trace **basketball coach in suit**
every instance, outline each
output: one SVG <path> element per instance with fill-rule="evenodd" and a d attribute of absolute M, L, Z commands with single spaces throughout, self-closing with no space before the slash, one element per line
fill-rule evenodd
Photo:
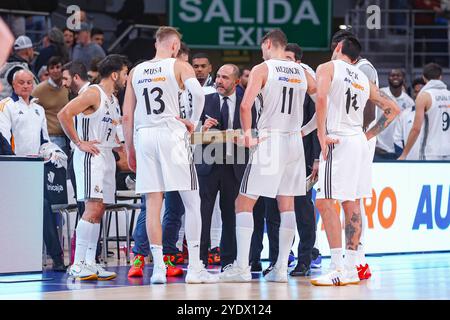
<path fill-rule="evenodd" d="M 210 243 L 211 218 L 218 191 L 220 193 L 219 201 L 222 221 L 222 230 L 220 246 L 220 255 L 222 268 L 231 263 L 235 260 L 237 251 L 235 228 L 236 221 L 235 202 L 248 160 L 249 150 L 232 142 L 220 144 L 205 144 L 195 149 L 195 160 L 200 190 L 201 204 L 202 226 L 200 249 L 200 257 L 206 266 L 208 262 L 208 250 Z M 200 120 L 203 124 L 201 131 L 216 130 L 241 129 L 240 116 L 240 105 L 243 97 L 236 94 L 236 87 L 239 82 L 239 68 L 232 64 L 225 64 L 217 71 L 215 83 L 217 92 L 205 96 L 205 106 Z M 252 113 L 252 128 L 256 128 L 256 110 L 253 106 Z"/>

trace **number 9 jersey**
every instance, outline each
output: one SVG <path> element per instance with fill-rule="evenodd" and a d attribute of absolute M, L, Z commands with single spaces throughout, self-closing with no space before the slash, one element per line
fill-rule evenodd
<path fill-rule="evenodd" d="M 334 74 L 328 97 L 327 124 L 327 132 L 332 134 L 345 135 L 355 135 L 363 132 L 363 114 L 366 103 L 370 96 L 370 85 L 367 76 L 360 70 L 354 66 L 347 63 L 341 60 L 333 60 L 334 70 Z"/>
<path fill-rule="evenodd" d="M 172 58 L 167 59 L 146 61 L 136 66 L 133 73 L 132 82 L 137 102 L 134 116 L 135 122 L 135 129 L 164 126 L 164 124 L 174 125 L 180 129 L 185 126 L 174 118 L 180 115 L 180 110 L 178 98 L 180 89 L 177 81 L 175 77 L 174 66 L 176 59 Z"/>

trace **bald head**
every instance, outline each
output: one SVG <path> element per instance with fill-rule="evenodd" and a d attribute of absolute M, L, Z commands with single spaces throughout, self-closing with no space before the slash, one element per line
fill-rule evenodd
<path fill-rule="evenodd" d="M 236 87 L 239 82 L 239 69 L 236 65 L 232 64 L 224 64 L 218 71 L 216 75 L 216 84 L 217 92 L 223 96 L 228 96 L 232 95 L 235 91 Z"/>
<path fill-rule="evenodd" d="M 27 101 L 31 95 L 32 90 L 34 85 L 33 78 L 34 77 L 31 71 L 22 69 L 22 70 L 17 71 L 13 76 L 13 80 L 12 85 L 15 93 L 22 98 Z"/>

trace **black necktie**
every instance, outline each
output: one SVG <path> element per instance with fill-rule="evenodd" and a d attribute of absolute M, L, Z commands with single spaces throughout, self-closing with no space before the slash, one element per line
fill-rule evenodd
<path fill-rule="evenodd" d="M 221 128 L 222 130 L 226 130 L 228 129 L 229 115 L 229 107 L 228 102 L 227 102 L 229 98 L 227 97 L 223 97 L 223 102 L 221 110 L 221 118 L 220 120 L 221 124 Z"/>

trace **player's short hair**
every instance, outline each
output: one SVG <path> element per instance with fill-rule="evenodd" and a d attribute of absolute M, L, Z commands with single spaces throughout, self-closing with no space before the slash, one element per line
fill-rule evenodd
<path fill-rule="evenodd" d="M 120 72 L 123 68 L 124 67 L 129 67 L 130 63 L 126 56 L 117 54 L 112 54 L 107 56 L 100 61 L 98 65 L 98 71 L 102 79 L 109 77 L 113 72 Z"/>
<path fill-rule="evenodd" d="M 296 62 L 297 61 L 302 59 L 303 55 L 303 51 L 299 45 L 295 43 L 288 43 L 285 49 L 285 51 L 293 52 L 295 57 Z"/>
<path fill-rule="evenodd" d="M 181 42 L 180 48 L 177 56 L 179 57 L 180 56 L 183 54 L 189 55 L 190 51 L 190 50 L 186 44 L 187 43 Z"/>
<path fill-rule="evenodd" d="M 60 64 L 62 65 L 63 63 L 62 57 L 58 56 L 53 56 L 48 60 L 47 65 L 47 70 L 48 70 L 52 67 L 57 65 Z"/>
<path fill-rule="evenodd" d="M 423 76 L 428 80 L 436 80 L 440 78 L 442 74 L 442 68 L 439 64 L 435 63 L 430 63 L 426 65 L 425 65 L 423 69 Z"/>
<path fill-rule="evenodd" d="M 339 30 L 334 34 L 332 38 L 331 43 L 332 51 L 336 47 L 338 43 L 345 39 L 349 37 L 355 37 L 355 35 L 351 32 L 347 30 Z"/>
<path fill-rule="evenodd" d="M 261 44 L 270 39 L 274 45 L 280 47 L 285 48 L 287 45 L 287 38 L 285 34 L 282 30 L 277 28 L 270 31 L 265 35 L 264 36 L 261 41 Z"/>
<path fill-rule="evenodd" d="M 357 38 L 353 36 L 349 36 L 342 41 L 342 54 L 346 55 L 347 56 L 353 61 L 357 60 L 362 50 L 361 44 Z"/>
<path fill-rule="evenodd" d="M 422 77 L 418 78 L 417 78 L 412 81 L 412 85 L 413 89 L 416 85 L 420 84 L 421 85 L 425 85 L 425 82 Z"/>
<path fill-rule="evenodd" d="M 176 36 L 177 37 L 181 40 L 182 36 L 175 28 L 167 26 L 161 26 L 157 31 L 155 35 L 155 39 L 159 42 L 163 41 L 168 38 L 172 36 Z"/>
<path fill-rule="evenodd" d="M 72 78 L 76 75 L 77 75 L 81 78 L 80 79 L 84 81 L 88 81 L 88 77 L 87 70 L 85 66 L 82 62 L 78 61 L 73 61 L 64 65 L 62 70 L 64 71 L 67 70 Z"/>
<path fill-rule="evenodd" d="M 197 59 L 203 59 L 203 58 L 208 60 L 209 64 L 211 60 L 210 59 L 209 55 L 203 52 L 199 52 L 199 53 L 194 54 L 192 58 L 192 60 Z"/>

